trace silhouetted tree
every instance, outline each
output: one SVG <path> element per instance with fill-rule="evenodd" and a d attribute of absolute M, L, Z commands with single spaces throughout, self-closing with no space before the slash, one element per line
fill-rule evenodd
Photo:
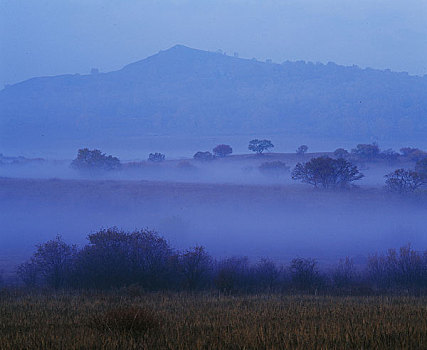
<path fill-rule="evenodd" d="M 319 285 L 320 279 L 319 272 L 317 266 L 317 262 L 312 259 L 296 258 L 291 261 L 290 269 L 292 282 L 294 286 L 298 289 L 307 291 L 316 289 Z"/>
<path fill-rule="evenodd" d="M 345 187 L 353 182 L 361 179 L 364 175 L 359 172 L 358 168 L 345 159 L 335 159 L 328 157 L 319 157 L 317 158 L 312 158 L 309 162 L 303 163 L 297 163 L 292 172 L 292 179 L 301 181 L 315 186 L 324 188 Z"/>
<path fill-rule="evenodd" d="M 36 251 L 31 259 L 18 268 L 18 273 L 23 281 L 28 285 L 35 284 L 38 278 L 45 284 L 56 289 L 64 287 L 70 283 L 70 281 L 77 252 L 77 247 L 69 245 L 62 241 L 61 237 L 57 236 L 55 240 L 51 240 L 43 244 L 38 245 Z"/>
<path fill-rule="evenodd" d="M 194 154 L 193 158 L 196 160 L 205 161 L 210 161 L 214 159 L 214 157 L 211 152 L 207 151 L 205 152 L 200 151 L 195 154 Z"/>
<path fill-rule="evenodd" d="M 272 148 L 274 148 L 274 146 L 270 140 L 265 140 L 267 139 L 262 140 L 254 139 L 249 142 L 248 150 L 255 152 L 258 154 L 262 154 L 263 152 Z"/>
<path fill-rule="evenodd" d="M 262 258 L 254 267 L 254 272 L 257 284 L 263 289 L 270 291 L 272 291 L 277 283 L 279 279 L 281 272 L 274 262 L 266 258 Z"/>
<path fill-rule="evenodd" d="M 82 149 L 79 149 L 76 159 L 72 160 L 71 166 L 76 169 L 83 170 L 114 170 L 119 169 L 121 165 L 119 159 L 110 155 L 106 157 L 106 154 L 97 149 L 91 150 L 86 148 Z"/>
<path fill-rule="evenodd" d="M 359 158 L 359 159 L 364 160 L 372 160 L 377 159 L 380 153 L 380 149 L 377 143 L 373 143 L 371 144 L 358 144 L 356 148 L 351 151 L 351 153 Z"/>
<path fill-rule="evenodd" d="M 149 161 L 154 162 L 161 162 L 165 160 L 165 155 L 161 153 L 155 152 L 157 153 L 150 153 L 148 159 Z"/>
<path fill-rule="evenodd" d="M 218 157 L 224 157 L 228 155 L 232 154 L 232 147 L 228 145 L 222 144 L 218 145 L 213 149 L 213 154 Z"/>
<path fill-rule="evenodd" d="M 334 151 L 334 156 L 338 158 L 344 158 L 344 159 L 348 157 L 349 156 L 349 152 L 346 150 L 342 148 L 339 148 Z"/>
<path fill-rule="evenodd" d="M 243 288 L 244 289 L 247 285 L 247 280 L 249 271 L 248 260 L 246 257 L 241 258 L 237 257 L 232 257 L 219 262 L 215 279 L 214 283 L 216 287 L 220 290 L 225 293 L 231 293 Z"/>
<path fill-rule="evenodd" d="M 355 282 L 357 275 L 354 266 L 353 260 L 346 256 L 345 260 L 341 259 L 338 265 L 335 269 L 332 274 L 332 279 L 335 287 L 340 288 L 348 287 Z"/>
<path fill-rule="evenodd" d="M 184 278 L 185 287 L 191 290 L 194 290 L 199 288 L 205 286 L 208 282 L 212 268 L 212 259 L 210 255 L 206 252 L 204 247 L 200 246 L 197 246 L 193 248 L 185 251 L 181 256 L 180 264 Z"/>
<path fill-rule="evenodd" d="M 166 240 L 153 231 L 145 230 L 127 232 L 114 228 L 104 229 L 88 236 L 89 244 L 83 248 L 78 257 L 78 269 L 82 285 L 100 288 L 118 287 L 133 284 L 138 284 L 147 289 L 152 290 L 164 288 L 168 288 L 173 277 L 170 270 L 174 255 Z"/>
<path fill-rule="evenodd" d="M 403 194 L 404 193 L 413 192 L 417 189 L 423 184 L 423 180 L 421 176 L 417 172 L 410 170 L 398 169 L 393 172 L 385 175 L 386 181 L 386 188 L 391 191 Z"/>
<path fill-rule="evenodd" d="M 299 155 L 303 155 L 307 152 L 308 148 L 309 147 L 305 145 L 301 145 L 301 147 L 300 145 L 296 151 L 297 154 Z"/>
<path fill-rule="evenodd" d="M 369 257 L 368 261 L 367 270 L 368 276 L 371 282 L 381 289 L 401 288 L 410 289 L 427 287 L 427 255 L 425 251 L 423 255 L 415 251 L 408 245 L 400 248 L 399 253 L 394 249 L 390 249 L 385 256 L 376 254 Z"/>

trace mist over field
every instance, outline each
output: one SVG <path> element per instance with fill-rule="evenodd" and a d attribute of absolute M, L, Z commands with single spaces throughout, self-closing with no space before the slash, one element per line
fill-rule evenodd
<path fill-rule="evenodd" d="M 1 62 L 0 121 L 0 255 L 10 266 L 30 256 L 35 246 L 59 234 L 69 243 L 86 244 L 86 236 L 102 228 L 114 226 L 127 230 L 147 228 L 157 231 L 179 250 L 201 244 L 216 258 L 245 255 L 254 261 L 264 256 L 283 263 L 297 256 L 316 258 L 325 266 L 349 255 L 362 265 L 370 254 L 410 243 L 419 252 L 427 247 L 425 220 L 427 209 L 424 160 L 427 147 L 427 67 L 421 59 L 427 51 L 424 43 L 426 7 L 414 2 L 412 10 L 391 1 L 384 13 L 384 3 L 363 1 L 363 5 L 329 1 L 321 6 L 316 1 L 296 2 L 191 1 L 129 2 L 125 5 L 116 2 L 84 4 L 79 1 L 41 6 L 3 1 L 0 7 L 2 43 Z M 336 166 L 344 166 L 347 175 L 333 174 L 336 178 L 313 183 L 309 176 L 319 177 L 328 163 L 333 172 Z M 298 165 L 308 167 L 313 159 L 324 163 L 311 175 L 294 175 Z M 213 152 L 217 144 L 233 148 L 228 154 L 202 154 L 210 159 L 197 159 L 197 152 Z M 252 139 L 272 142 L 275 146 L 258 151 L 247 145 Z M 74 163 L 85 148 L 88 153 L 81 163 Z M 301 145 L 308 145 L 308 151 L 295 151 Z M 146 160 L 154 152 L 162 159 Z M 361 152 L 365 149 L 377 152 L 372 155 Z"/>
<path fill-rule="evenodd" d="M 427 243 L 424 224 L 427 205 L 424 193 L 413 196 L 404 196 L 388 192 L 384 189 L 384 173 L 393 170 L 393 165 L 372 164 L 363 171 L 365 175 L 357 188 L 337 191 L 317 189 L 292 181 L 290 171 L 278 174 L 263 173 L 259 168 L 259 164 L 280 159 L 293 168 L 297 161 L 307 161 L 317 155 L 276 154 L 270 153 L 265 155 L 231 156 L 206 163 L 194 160 L 178 161 L 173 160 L 155 164 L 146 161 L 136 166 L 114 172 L 82 173 L 70 167 L 68 162 L 1 167 L 3 177 L 0 181 L 0 199 L 2 230 L 0 254 L 20 261 L 31 253 L 36 243 L 41 243 L 59 234 L 69 243 L 86 244 L 86 236 L 102 227 L 116 226 L 128 230 L 147 228 L 156 230 L 176 248 L 182 249 L 201 244 L 217 258 L 229 256 L 248 256 L 253 262 L 265 256 L 283 264 L 295 256 L 316 257 L 323 266 L 328 266 L 347 256 L 353 257 L 356 263 L 363 264 L 371 253 L 411 243 L 414 249 L 423 250 Z M 178 166 L 185 161 L 186 167 Z"/>
<path fill-rule="evenodd" d="M 427 349 L 427 0 L 92 0 L 30 1 L 0 0 L 0 350 L 31 349 L 228 349 Z"/>

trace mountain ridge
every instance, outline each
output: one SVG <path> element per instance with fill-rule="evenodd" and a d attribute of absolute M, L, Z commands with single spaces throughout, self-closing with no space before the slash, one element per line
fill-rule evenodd
<path fill-rule="evenodd" d="M 209 134 L 252 133 L 256 131 L 264 133 L 281 131 L 326 137 L 383 138 L 403 137 L 415 140 L 427 136 L 426 118 L 427 114 L 427 77 L 416 76 L 384 70 L 362 69 L 356 66 L 346 67 L 332 63 L 320 64 L 287 61 L 281 64 L 241 58 L 176 45 L 171 48 L 129 64 L 116 71 L 88 75 L 68 74 L 49 77 L 37 77 L 10 86 L 0 91 L 0 136 L 21 133 L 28 136 L 63 134 L 72 137 L 90 138 L 100 134 L 107 134 L 113 137 L 124 137 L 138 134 L 161 133 L 182 135 L 188 133 Z"/>

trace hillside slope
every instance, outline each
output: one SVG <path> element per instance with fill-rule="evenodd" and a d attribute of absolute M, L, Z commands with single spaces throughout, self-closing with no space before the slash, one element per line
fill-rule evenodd
<path fill-rule="evenodd" d="M 164 134 L 180 135 L 195 133 L 204 135 L 286 132 L 327 137 L 372 138 L 391 138 L 417 141 L 427 136 L 427 77 L 416 77 L 401 73 L 339 66 L 332 63 L 326 65 L 301 62 L 286 62 L 282 64 L 267 63 L 232 57 L 221 54 L 197 50 L 178 45 L 113 72 L 87 75 L 69 75 L 35 78 L 8 87 L 0 92 L 0 137 L 15 135 L 29 139 L 43 135 L 48 138 L 61 137 L 89 138 L 104 135 L 123 137 L 135 135 Z"/>

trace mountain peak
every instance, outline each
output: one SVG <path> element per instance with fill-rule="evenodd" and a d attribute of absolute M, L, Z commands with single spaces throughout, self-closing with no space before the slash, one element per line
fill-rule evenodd
<path fill-rule="evenodd" d="M 125 66 L 123 69 L 125 71 L 134 69 L 138 69 L 140 67 L 152 64 L 163 65 L 176 65 L 174 64 L 183 65 L 189 65 L 193 64 L 197 62 L 202 62 L 206 60 L 206 58 L 216 56 L 217 54 L 212 52 L 191 48 L 185 45 L 177 44 L 165 50 L 162 50 L 155 54 L 146 58 L 130 64 Z"/>

